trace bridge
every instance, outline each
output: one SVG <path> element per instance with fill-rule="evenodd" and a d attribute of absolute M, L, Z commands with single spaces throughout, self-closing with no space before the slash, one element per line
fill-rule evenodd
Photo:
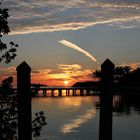
<path fill-rule="evenodd" d="M 46 87 L 48 86 L 40 87 L 32 87 L 31 85 L 31 95 L 34 96 L 45 96 L 43 97 L 49 96 L 53 96 L 51 97 L 58 96 L 83 96 L 96 95 L 100 95 L 100 90 L 102 90 L 98 87 Z M 133 95 L 138 93 L 140 92 L 140 88 L 138 87 L 114 87 L 113 90 L 114 91 L 113 94 L 114 95 L 130 94 L 133 93 Z M 14 92 L 17 93 L 17 88 L 14 88 Z"/>
<path fill-rule="evenodd" d="M 61 96 L 74 96 L 81 95 L 79 96 L 90 95 L 97 95 L 101 92 L 100 91 L 99 87 L 31 87 L 31 92 L 33 96 L 39 96 L 37 95 L 46 96 L 56 96 L 54 95 Z"/>

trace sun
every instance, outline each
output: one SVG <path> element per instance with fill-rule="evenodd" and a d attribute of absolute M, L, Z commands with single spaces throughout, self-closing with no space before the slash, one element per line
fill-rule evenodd
<path fill-rule="evenodd" d="M 69 82 L 65 80 L 64 83 L 66 85 L 70 84 L 69 83 Z"/>

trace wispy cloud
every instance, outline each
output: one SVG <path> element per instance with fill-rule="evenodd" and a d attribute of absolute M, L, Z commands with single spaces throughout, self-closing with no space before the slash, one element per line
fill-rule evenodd
<path fill-rule="evenodd" d="M 67 80 L 69 81 L 71 85 L 76 82 L 79 81 L 81 81 L 92 80 L 91 73 L 92 73 L 92 69 L 83 69 L 81 65 L 77 64 L 57 64 L 55 69 L 44 68 L 42 69 L 32 69 L 31 74 L 31 82 L 34 83 L 39 83 L 49 85 L 63 85 L 63 83 L 66 79 Z M 16 85 L 16 68 L 15 66 L 9 67 L 4 67 L 0 66 L 0 81 L 1 81 L 10 76 L 13 76 L 14 80 L 13 85 Z"/>
<path fill-rule="evenodd" d="M 91 74 L 92 76 L 92 71 L 95 71 L 92 69 L 88 69 L 82 68 L 82 66 L 78 64 L 67 65 L 65 64 L 58 64 L 58 68 L 60 72 L 61 71 L 60 75 L 61 73 L 64 77 L 62 78 L 65 78 L 60 80 L 65 80 L 65 79 L 70 80 L 68 81 L 72 83 L 70 84 L 72 84 L 78 81 L 86 81 L 93 80 Z"/>
<path fill-rule="evenodd" d="M 63 44 L 63 45 L 76 50 L 84 54 L 88 57 L 92 59 L 94 61 L 96 61 L 96 58 L 88 52 L 78 46 L 77 45 L 66 40 L 62 40 L 58 42 L 62 44 Z"/>
<path fill-rule="evenodd" d="M 65 70 L 78 70 L 82 68 L 82 66 L 78 64 L 66 65 L 68 64 L 58 64 L 56 65 L 60 68 L 58 69 Z"/>
<path fill-rule="evenodd" d="M 8 76 L 13 76 L 14 80 L 14 84 L 13 82 L 14 86 L 16 82 L 16 67 L 12 66 L 10 67 L 6 67 L 0 66 L 0 81 L 1 83 L 4 79 L 10 77 Z"/>
<path fill-rule="evenodd" d="M 31 79 L 32 83 L 38 83 L 47 84 L 49 78 L 48 77 L 49 73 L 53 71 L 52 69 L 45 68 L 43 69 L 33 69 L 31 73 Z"/>
<path fill-rule="evenodd" d="M 139 67 L 140 69 L 140 62 L 134 62 L 136 63 L 131 63 L 129 64 L 132 69 L 135 69 Z"/>
<path fill-rule="evenodd" d="M 82 81 L 93 80 L 91 75 L 93 70 L 91 69 L 83 69 L 81 65 L 77 64 L 57 64 L 57 68 L 54 70 L 55 69 L 50 70 L 52 69 L 47 69 L 33 70 L 32 75 L 32 82 L 37 83 L 41 82 L 41 83 L 49 85 L 63 85 L 63 82 L 66 80 L 68 80 L 70 84 L 71 85 L 78 81 Z"/>
<path fill-rule="evenodd" d="M 84 68 L 79 64 L 57 64 L 57 67 L 54 69 L 45 68 L 41 69 L 32 69 L 31 74 L 31 79 L 32 83 L 40 83 L 50 85 L 63 85 L 63 82 L 66 80 L 68 80 L 70 84 L 71 85 L 72 85 L 76 82 L 86 81 L 93 80 L 95 80 L 92 77 L 92 71 L 93 73 L 94 69 L 88 69 Z M 14 66 L 8 67 L 4 67 L 0 66 L 0 81 L 1 81 L 10 76 L 13 76 L 14 80 L 13 85 L 16 85 L 16 67 Z M 140 67 L 140 62 L 131 62 L 127 63 L 122 63 L 116 66 L 129 66 L 133 69 L 137 69 L 135 68 Z"/>
<path fill-rule="evenodd" d="M 124 62 L 116 66 L 129 66 L 133 69 L 140 68 L 140 62 L 132 62 L 126 63 Z"/>
<path fill-rule="evenodd" d="M 13 34 L 24 34 L 38 32 L 48 32 L 59 31 L 72 30 L 76 30 L 98 25 L 105 24 L 109 26 L 113 26 L 121 28 L 131 27 L 132 28 L 140 27 L 140 1 L 138 0 L 121 0 L 115 1 L 105 0 L 68 0 L 70 1 L 62 0 L 42 0 L 38 1 L 30 0 L 24 0 L 20 1 L 16 0 L 6 0 L 2 3 L 10 9 L 10 18 L 9 22 L 11 27 L 12 33 Z M 121 26 L 116 23 L 120 22 Z"/>

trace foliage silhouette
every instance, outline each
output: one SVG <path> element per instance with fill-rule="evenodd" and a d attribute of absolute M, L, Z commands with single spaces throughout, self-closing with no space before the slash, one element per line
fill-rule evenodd
<path fill-rule="evenodd" d="M 114 73 L 114 82 L 116 86 L 139 86 L 140 84 L 140 78 L 139 80 L 140 74 L 140 68 L 139 68 L 132 70 L 133 69 L 129 66 L 120 67 L 122 66 L 118 67 L 116 67 Z M 93 77 L 96 77 L 100 79 L 101 77 L 101 71 L 99 70 L 95 70 L 97 71 L 93 72 Z"/>
<path fill-rule="evenodd" d="M 0 8 L 0 62 L 5 61 L 5 63 L 9 63 L 15 58 L 17 54 L 16 53 L 18 45 L 16 44 L 12 41 L 9 43 L 9 46 L 8 44 L 3 42 L 2 39 L 3 36 L 8 34 L 10 31 L 8 24 L 8 19 L 9 15 L 8 13 L 8 9 L 4 8 Z M 0 6 L 2 5 L 0 0 Z"/>
<path fill-rule="evenodd" d="M 46 119 L 44 115 L 44 112 L 42 111 L 38 112 L 40 113 L 35 113 L 35 117 L 33 121 L 32 122 L 32 129 L 33 135 L 34 137 L 39 136 L 40 136 L 40 132 L 42 128 L 42 126 L 46 125 L 47 123 L 46 124 Z"/>
<path fill-rule="evenodd" d="M 0 87 L 0 97 L 1 95 L 0 102 L 0 136 L 1 140 L 5 140 L 12 139 L 15 134 L 16 134 L 17 122 L 17 106 L 16 97 L 13 93 L 13 90 L 11 85 L 12 81 L 12 77 L 10 77 L 8 78 L 3 81 L 1 86 Z"/>
<path fill-rule="evenodd" d="M 12 86 L 13 78 L 11 76 L 2 81 L 2 83 L 0 86 L 0 140 L 13 140 L 14 137 L 16 140 L 16 132 L 18 124 L 17 121 L 18 114 L 17 111 L 17 94 L 14 94 L 14 91 Z M 2 39 L 6 34 L 7 36 L 10 31 L 8 24 L 8 19 L 9 15 L 8 13 L 8 9 L 0 7 L 0 64 L 3 60 L 5 63 L 9 63 L 16 57 L 17 53 L 16 55 L 18 45 L 11 41 L 9 44 L 3 42 Z M 43 111 L 38 112 L 40 113 L 36 113 L 35 118 L 32 122 L 32 130 L 33 136 L 40 136 L 40 131 L 42 127 L 43 126 L 47 124 L 46 121 Z M 2 5 L 1 0 L 0 1 L 0 6 Z"/>
<path fill-rule="evenodd" d="M 12 85 L 13 79 L 12 77 L 8 77 L 8 78 L 2 81 L 2 85 L 0 87 L 0 121 L 0 136 L 1 140 L 12 140 L 14 136 L 15 138 L 16 136 L 16 131 L 18 124 L 17 120 L 18 116 L 17 109 L 17 96 L 14 92 Z M 32 132 L 33 136 L 40 136 L 40 132 L 43 126 L 47 124 L 46 121 L 46 119 L 44 115 L 43 111 L 38 112 L 40 113 L 35 113 L 35 117 L 33 121 L 32 122 Z"/>

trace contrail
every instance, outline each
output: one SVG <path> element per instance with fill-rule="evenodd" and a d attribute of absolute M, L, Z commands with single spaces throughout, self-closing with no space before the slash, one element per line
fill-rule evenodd
<path fill-rule="evenodd" d="M 84 50 L 78 46 L 66 40 L 61 40 L 58 42 L 66 46 L 74 49 L 78 51 L 83 53 L 84 54 L 88 57 L 92 59 L 93 61 L 97 61 L 95 57 L 93 56 L 88 52 Z"/>

